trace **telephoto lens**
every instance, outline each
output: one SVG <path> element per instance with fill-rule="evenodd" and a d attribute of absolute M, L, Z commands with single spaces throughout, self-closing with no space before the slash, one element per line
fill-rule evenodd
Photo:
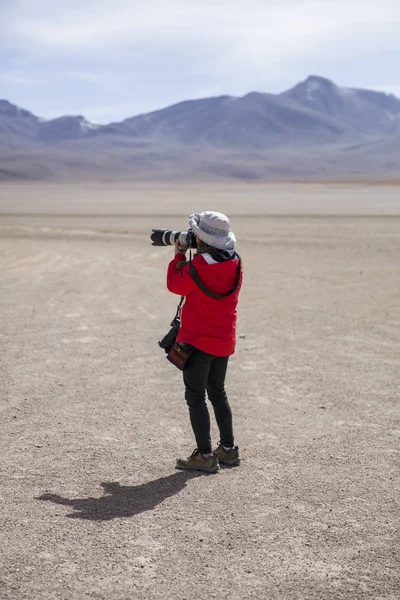
<path fill-rule="evenodd" d="M 175 231 L 163 229 L 152 229 L 150 237 L 153 246 L 161 246 L 174 245 L 177 241 L 182 246 L 193 248 L 197 247 L 196 239 L 194 233 L 190 230 L 186 232 Z"/>
<path fill-rule="evenodd" d="M 155 246 L 159 246 L 174 245 L 176 241 L 178 241 L 180 236 L 182 232 L 176 231 L 172 231 L 164 229 L 152 229 L 151 237 L 152 245 Z"/>

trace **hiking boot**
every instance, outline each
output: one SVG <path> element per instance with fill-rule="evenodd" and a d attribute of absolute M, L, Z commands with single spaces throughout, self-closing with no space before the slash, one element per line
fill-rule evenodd
<path fill-rule="evenodd" d="M 215 454 L 213 454 L 209 457 L 204 457 L 196 448 L 193 452 L 186 460 L 182 459 L 177 459 L 176 468 L 184 470 L 196 470 L 205 472 L 210 473 L 217 473 L 220 469 L 219 463 L 217 458 Z"/>
<path fill-rule="evenodd" d="M 226 450 L 220 443 L 214 452 L 214 453 L 220 463 L 227 466 L 238 466 L 240 463 L 239 451 L 238 446 L 234 446 L 231 450 Z"/>

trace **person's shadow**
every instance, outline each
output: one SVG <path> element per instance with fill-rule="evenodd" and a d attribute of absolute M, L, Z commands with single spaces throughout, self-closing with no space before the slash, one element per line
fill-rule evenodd
<path fill-rule="evenodd" d="M 78 518 L 99 521 L 110 520 L 114 518 L 130 517 L 139 513 L 150 510 L 170 496 L 178 493 L 185 487 L 188 480 L 199 475 L 192 472 L 180 472 L 136 486 L 124 486 L 117 482 L 105 482 L 101 483 L 105 494 L 97 499 L 93 497 L 70 499 L 51 493 L 46 493 L 38 497 L 37 500 L 49 501 L 71 507 L 76 511 L 65 516 L 72 518 Z"/>

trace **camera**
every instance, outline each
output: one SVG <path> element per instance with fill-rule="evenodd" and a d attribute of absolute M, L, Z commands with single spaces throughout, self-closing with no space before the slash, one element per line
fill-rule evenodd
<path fill-rule="evenodd" d="M 180 317 L 176 316 L 171 323 L 171 328 L 167 334 L 158 342 L 159 346 L 164 349 L 166 353 L 169 353 L 172 348 L 173 344 L 174 344 L 180 328 L 181 322 Z"/>
<path fill-rule="evenodd" d="M 150 237 L 153 246 L 162 246 L 173 245 L 177 242 L 182 246 L 189 248 L 197 248 L 197 244 L 196 237 L 193 231 L 190 229 L 186 232 L 173 231 L 164 229 L 153 229 Z"/>

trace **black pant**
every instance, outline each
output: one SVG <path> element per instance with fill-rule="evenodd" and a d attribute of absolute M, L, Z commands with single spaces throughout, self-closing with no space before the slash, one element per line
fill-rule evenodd
<path fill-rule="evenodd" d="M 201 453 L 206 454 L 212 452 L 210 428 L 210 418 L 206 403 L 206 391 L 213 408 L 220 434 L 220 442 L 227 447 L 233 446 L 234 440 L 232 426 L 232 413 L 224 386 L 229 357 L 216 357 L 201 351 L 197 350 L 187 368 L 183 373 L 185 388 L 185 398 L 189 408 L 190 418 L 198 449 Z"/>

